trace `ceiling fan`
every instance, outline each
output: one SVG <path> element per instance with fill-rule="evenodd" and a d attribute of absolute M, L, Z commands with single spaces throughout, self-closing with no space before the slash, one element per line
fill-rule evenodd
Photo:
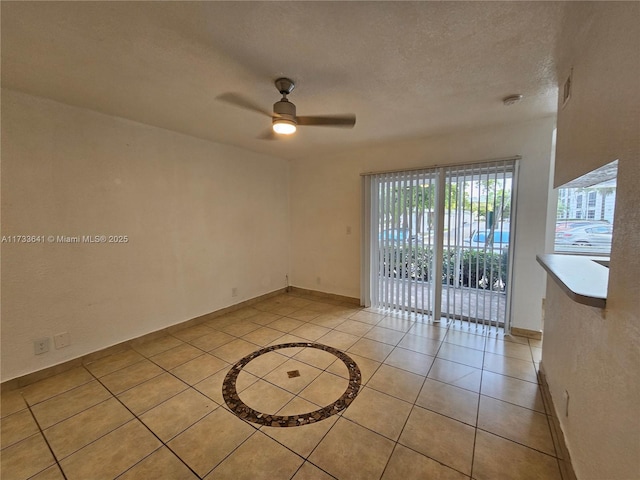
<path fill-rule="evenodd" d="M 295 88 L 295 84 L 290 78 L 278 78 L 275 82 L 276 88 L 283 97 L 273 105 L 273 112 L 270 113 L 251 101 L 236 93 L 225 93 L 216 98 L 230 104 L 271 117 L 272 121 L 272 129 L 260 138 L 267 139 L 274 139 L 281 135 L 291 135 L 296 132 L 298 126 L 325 126 L 332 127 L 353 128 L 355 124 L 356 119 L 354 114 L 338 115 L 312 116 L 296 116 L 296 105 L 289 101 L 287 97 Z"/>

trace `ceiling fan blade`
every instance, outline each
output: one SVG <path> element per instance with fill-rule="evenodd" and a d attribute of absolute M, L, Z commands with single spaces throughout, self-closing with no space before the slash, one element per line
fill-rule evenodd
<path fill-rule="evenodd" d="M 296 117 L 298 125 L 311 126 L 325 126 L 332 127 L 353 128 L 356 122 L 356 118 L 354 114 L 348 114 L 346 115 L 338 115 L 316 116 L 300 116 Z"/>
<path fill-rule="evenodd" d="M 240 94 L 232 92 L 228 92 L 220 95 L 216 97 L 216 99 L 232 105 L 238 107 L 248 110 L 256 112 L 264 115 L 270 117 L 272 116 L 272 114 L 255 103 L 252 100 L 248 99 Z"/>

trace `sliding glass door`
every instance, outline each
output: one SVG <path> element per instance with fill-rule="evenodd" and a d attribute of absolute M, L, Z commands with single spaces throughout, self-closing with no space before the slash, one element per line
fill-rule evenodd
<path fill-rule="evenodd" d="M 434 321 L 467 321 L 479 327 L 504 326 L 509 329 L 509 279 L 511 275 L 514 238 L 516 159 L 486 163 L 368 174 L 363 176 L 364 227 L 362 293 L 363 304 L 377 308 L 421 313 L 431 316 Z"/>

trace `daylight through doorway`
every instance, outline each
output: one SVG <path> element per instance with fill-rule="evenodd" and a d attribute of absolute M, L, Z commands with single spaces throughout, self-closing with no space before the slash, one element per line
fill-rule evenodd
<path fill-rule="evenodd" d="M 512 275 L 515 223 L 517 159 L 363 175 L 363 241 L 362 304 L 376 308 L 427 314 L 433 321 L 469 322 L 480 328 L 504 327 L 509 332 L 510 279 Z"/>

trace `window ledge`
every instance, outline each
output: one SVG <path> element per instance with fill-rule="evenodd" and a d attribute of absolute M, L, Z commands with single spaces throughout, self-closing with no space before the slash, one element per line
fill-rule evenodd
<path fill-rule="evenodd" d="M 599 308 L 605 308 L 608 283 L 608 268 L 588 257 L 571 255 L 541 254 L 536 257 L 538 262 L 569 297 L 577 303 Z"/>

